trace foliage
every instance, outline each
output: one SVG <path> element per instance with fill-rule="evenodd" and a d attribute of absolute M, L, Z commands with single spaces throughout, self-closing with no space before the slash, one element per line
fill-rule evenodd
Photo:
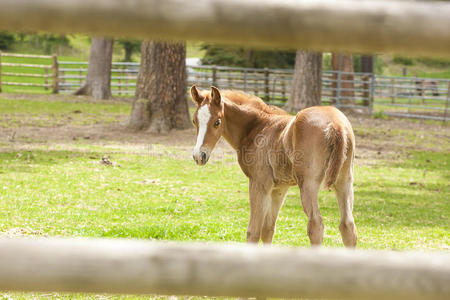
<path fill-rule="evenodd" d="M 133 39 L 120 38 L 115 41 L 123 48 L 124 52 L 124 56 L 123 61 L 126 62 L 131 62 L 132 60 L 132 55 L 135 53 L 140 51 L 140 49 L 142 41 Z"/>
<path fill-rule="evenodd" d="M 43 33 L 35 33 L 27 34 L 22 33 L 18 34 L 17 33 L 18 39 L 17 47 L 21 48 L 25 48 L 28 52 L 50 54 L 57 52 L 59 52 L 60 48 L 71 48 L 70 41 L 66 35 L 62 35 Z"/>
<path fill-rule="evenodd" d="M 14 35 L 10 33 L 6 32 L 0 32 L 0 50 L 10 50 L 13 46 L 16 40 Z"/>
<path fill-rule="evenodd" d="M 417 57 L 417 61 L 425 65 L 430 67 L 443 68 L 450 68 L 450 59 L 446 58 L 442 58 L 424 57 L 419 57 L 418 59 Z"/>
<path fill-rule="evenodd" d="M 258 50 L 239 47 L 221 46 L 209 44 L 204 44 L 202 47 L 205 53 L 202 59 L 202 64 L 211 65 L 219 65 L 241 67 L 266 68 L 293 68 L 295 64 L 295 51 Z"/>
<path fill-rule="evenodd" d="M 392 61 L 396 64 L 399 64 L 407 66 L 411 66 L 415 65 L 415 60 L 409 57 L 399 56 L 394 56 Z"/>

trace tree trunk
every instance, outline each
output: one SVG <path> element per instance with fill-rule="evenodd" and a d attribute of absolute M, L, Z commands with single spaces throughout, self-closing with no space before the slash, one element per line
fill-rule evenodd
<path fill-rule="evenodd" d="M 322 53 L 314 52 L 307 52 L 298 50 L 296 54 L 295 70 L 292 85 L 290 97 L 285 107 L 286 111 L 295 112 L 308 107 L 317 105 L 321 105 L 322 66 Z"/>
<path fill-rule="evenodd" d="M 374 73 L 374 56 L 365 55 L 361 55 L 361 72 L 366 73 Z M 370 83 L 370 76 L 368 75 L 364 75 L 362 79 L 364 80 L 363 87 L 364 91 L 363 92 L 363 101 L 362 105 L 367 107 L 369 106 L 372 99 L 371 100 L 370 86 L 369 81 Z"/>
<path fill-rule="evenodd" d="M 339 95 L 340 100 L 340 104 L 354 104 L 354 84 L 353 82 L 354 78 L 354 74 L 341 74 L 340 92 Z M 352 54 L 342 54 L 332 53 L 332 57 L 331 62 L 333 71 L 349 72 L 354 73 L 353 62 L 353 58 Z M 337 95 L 338 82 L 332 82 L 333 94 L 334 99 L 333 103 L 335 103 Z M 333 78 L 334 80 L 338 80 L 338 75 L 334 73 Z"/>
<path fill-rule="evenodd" d="M 366 55 L 361 55 L 361 72 L 366 73 L 373 73 L 374 71 L 374 56 Z"/>
<path fill-rule="evenodd" d="M 171 44 L 163 42 L 152 42 L 144 41 L 141 47 L 141 61 L 140 68 L 137 80 L 136 93 L 136 100 L 133 105 L 129 126 L 135 129 L 144 129 L 149 127 L 149 131 L 155 133 L 167 133 L 172 129 L 184 129 L 191 126 L 188 110 L 186 91 L 187 93 L 186 62 L 186 47 L 184 43 Z"/>
<path fill-rule="evenodd" d="M 128 47 L 124 47 L 124 62 L 129 62 L 131 61 L 132 53 L 132 49 Z"/>
<path fill-rule="evenodd" d="M 73 93 L 76 95 L 88 95 L 92 96 L 96 99 L 111 99 L 111 86 L 110 88 L 112 58 L 113 44 L 114 40 L 109 38 L 93 37 L 91 47 L 86 80 L 85 84 Z"/>

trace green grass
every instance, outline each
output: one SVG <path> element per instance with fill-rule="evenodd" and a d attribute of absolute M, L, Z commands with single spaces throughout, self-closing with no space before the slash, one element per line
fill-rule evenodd
<path fill-rule="evenodd" d="M 248 213 L 247 181 L 236 164 L 225 161 L 212 162 L 203 168 L 195 166 L 186 152 L 186 158 L 174 158 L 162 156 L 143 155 L 113 154 L 109 156 L 117 165 L 113 167 L 104 166 L 98 163 L 105 151 L 86 151 L 86 144 L 83 151 L 57 151 L 9 152 L 0 154 L 0 231 L 7 231 L 13 228 L 23 228 L 39 235 L 127 238 L 136 238 L 157 240 L 198 241 L 229 241 L 244 242 Z M 394 164 L 380 161 L 376 166 L 356 166 L 355 218 L 358 226 L 360 248 L 375 249 L 441 249 L 448 247 L 450 234 L 449 221 L 449 156 L 443 153 L 413 152 L 409 161 Z M 307 247 L 309 243 L 305 230 L 307 221 L 300 206 L 298 190 L 294 188 L 289 192 L 278 223 L 274 244 Z M 338 247 L 342 245 L 338 229 L 339 215 L 334 193 L 323 190 L 320 194 L 320 205 L 327 229 L 324 240 L 324 246 Z"/>
<path fill-rule="evenodd" d="M 446 71 L 434 72 L 419 72 L 417 73 L 418 77 L 435 78 L 439 78 L 450 79 L 450 70 L 444 70 Z"/>
<path fill-rule="evenodd" d="M 220 159 L 213 153 L 211 160 L 204 168 L 195 165 L 188 150 L 162 144 L 152 144 L 151 138 L 144 150 L 137 151 L 134 145 L 123 142 L 119 145 L 102 141 L 74 141 L 62 146 L 57 142 L 24 144 L 23 141 L 1 142 L 0 159 L 0 234 L 42 236 L 128 238 L 151 240 L 244 242 L 249 213 L 247 180 L 241 171 L 233 155 Z M 447 152 L 403 150 L 400 158 L 392 159 L 359 160 L 355 168 L 355 202 L 354 213 L 359 235 L 358 247 L 363 249 L 428 250 L 448 250 L 450 243 L 450 157 Z M 109 124 L 130 113 L 129 103 L 101 101 L 97 103 L 85 102 L 76 98 L 68 101 L 14 100 L 1 98 L 0 103 L 0 130 L 20 129 L 17 124 L 36 127 L 67 126 L 89 126 L 93 124 Z M 298 189 L 293 187 L 289 191 L 278 221 L 274 245 L 309 247 L 306 231 L 307 220 L 301 208 Z M 339 212 L 333 191 L 320 191 L 320 206 L 325 225 L 324 247 L 343 247 L 339 231 Z M 24 299 L 29 298 L 71 298 L 83 299 L 95 296 L 80 294 L 50 294 L 4 293 L 0 298 Z M 424 132 L 406 129 L 388 131 L 389 137 L 420 145 L 420 137 Z M 385 129 L 367 127 L 363 125 L 354 127 L 358 138 L 382 136 Z M 103 155 L 109 155 L 115 166 L 106 166 L 98 163 Z M 6 120 L 13 115 L 15 121 Z"/>

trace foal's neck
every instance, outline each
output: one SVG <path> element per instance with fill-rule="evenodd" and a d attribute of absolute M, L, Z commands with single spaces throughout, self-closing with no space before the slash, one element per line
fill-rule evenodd
<path fill-rule="evenodd" d="M 247 109 L 243 109 L 238 105 L 228 101 L 224 101 L 224 118 L 225 120 L 222 135 L 235 150 L 237 150 L 241 148 L 244 140 L 249 134 L 256 126 L 259 121 L 258 113 L 252 110 Z"/>

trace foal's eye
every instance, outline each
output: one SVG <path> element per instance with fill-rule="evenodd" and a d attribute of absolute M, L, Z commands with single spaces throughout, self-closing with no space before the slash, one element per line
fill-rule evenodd
<path fill-rule="evenodd" d="M 219 119 L 217 119 L 214 124 L 214 127 L 217 128 L 219 128 L 217 127 L 221 124 L 221 120 Z"/>

